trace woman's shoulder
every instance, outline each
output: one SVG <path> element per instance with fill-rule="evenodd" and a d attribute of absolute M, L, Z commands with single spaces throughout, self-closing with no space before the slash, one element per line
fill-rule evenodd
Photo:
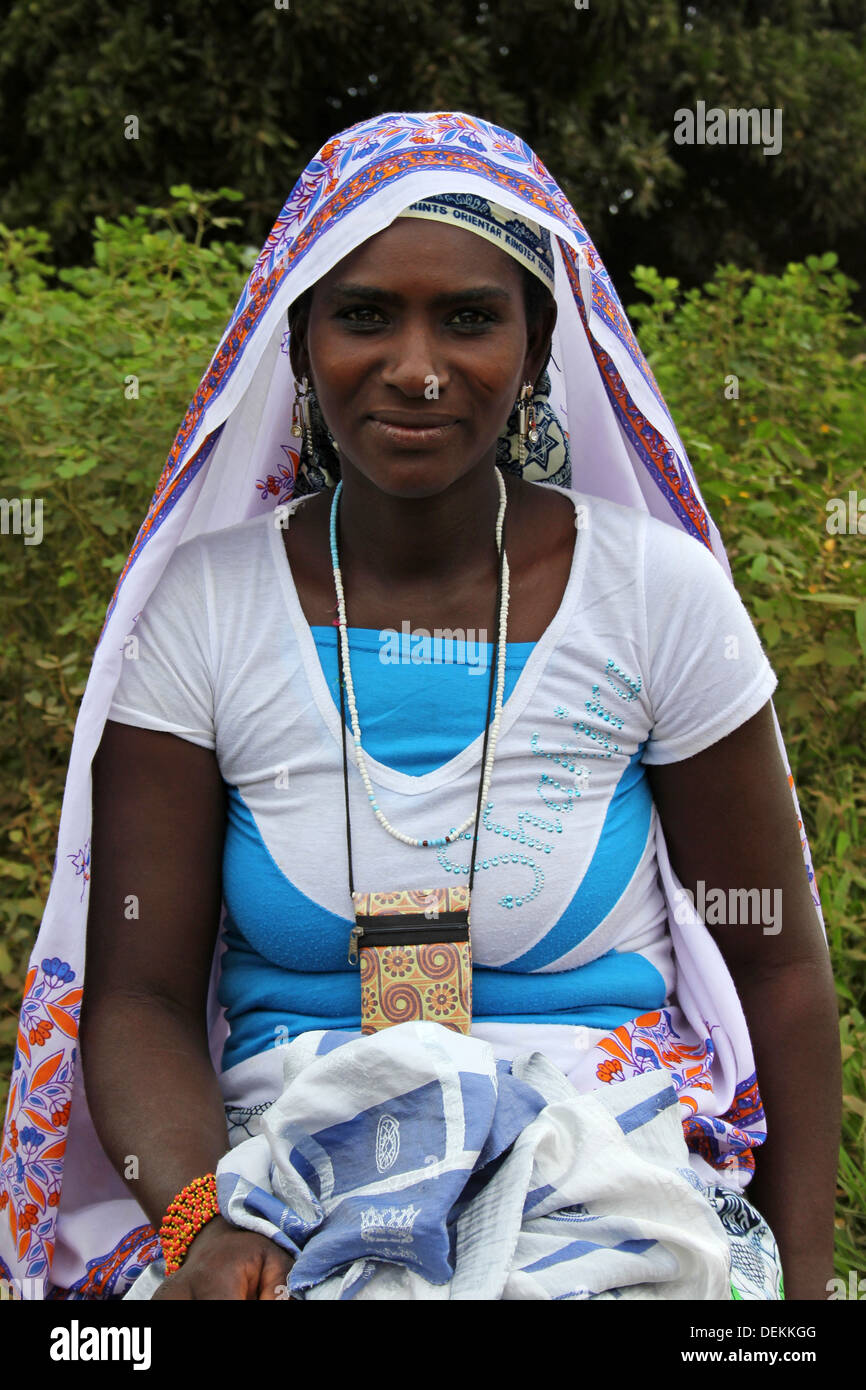
<path fill-rule="evenodd" d="M 722 569 L 717 558 L 703 540 L 689 533 L 673 520 L 665 520 L 651 514 L 646 508 L 629 505 L 573 488 L 559 488 L 570 499 L 575 509 L 575 524 L 578 530 L 585 530 L 612 561 L 617 555 L 625 565 L 633 567 L 643 560 L 657 569 L 684 566 L 690 571 L 706 569 L 708 562 Z"/>
<path fill-rule="evenodd" d="M 193 574 L 206 574 L 210 583 L 230 587 L 245 575 L 250 575 L 254 569 L 272 564 L 269 532 L 279 525 L 274 513 L 262 513 L 230 525 L 201 532 L 177 544 L 166 565 L 166 572 L 176 574 L 179 578 L 192 578 Z"/>
<path fill-rule="evenodd" d="M 651 520 L 648 513 L 638 508 L 620 504 L 576 488 L 557 487 L 556 491 L 562 494 L 572 504 L 578 545 L 584 548 L 590 572 L 603 573 L 609 576 L 612 570 L 633 574 L 643 554 L 647 523 Z"/>
<path fill-rule="evenodd" d="M 274 520 L 270 514 L 260 514 L 229 526 L 201 532 L 180 542 L 172 549 L 143 606 L 151 618 L 159 620 L 167 615 L 182 616 L 187 624 L 196 625 L 210 615 L 210 620 L 235 626 L 249 607 L 249 595 L 256 595 L 259 607 L 278 586 L 267 582 L 269 566 L 273 570 L 272 547 L 267 533 Z"/>
<path fill-rule="evenodd" d="M 257 544 L 270 528 L 279 525 L 274 512 L 267 512 L 218 528 L 204 531 L 182 542 L 177 548 L 178 553 L 182 551 L 192 554 L 203 551 L 213 559 L 257 549 Z"/>
<path fill-rule="evenodd" d="M 617 533 L 637 535 L 648 518 L 648 513 L 635 507 L 614 502 L 609 499 L 572 487 L 568 488 L 557 485 L 537 484 L 564 495 L 570 500 L 575 511 L 575 524 L 578 529 L 589 529 L 595 523 Z"/>

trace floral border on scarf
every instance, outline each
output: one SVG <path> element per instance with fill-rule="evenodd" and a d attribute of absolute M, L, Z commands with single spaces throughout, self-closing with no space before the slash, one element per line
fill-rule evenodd
<path fill-rule="evenodd" d="M 21 1010 L 4 1140 L 0 1152 L 0 1217 L 8 1221 L 19 1261 L 26 1261 L 24 1276 L 31 1278 L 47 1274 L 52 1256 L 56 1209 L 59 1204 L 63 1157 L 71 1105 L 76 1049 L 65 1045 L 43 1058 L 39 1052 L 51 1040 L 76 1039 L 82 989 L 72 986 L 76 975 L 67 962 L 53 956 L 28 972 Z"/>
<path fill-rule="evenodd" d="M 110 1251 L 87 1262 L 86 1273 L 68 1289 L 52 1285 L 46 1295 L 47 1300 L 66 1301 L 99 1300 L 122 1297 L 134 1281 L 150 1263 L 162 1256 L 162 1249 L 156 1232 L 150 1224 L 143 1224 L 132 1229 L 123 1236 Z"/>

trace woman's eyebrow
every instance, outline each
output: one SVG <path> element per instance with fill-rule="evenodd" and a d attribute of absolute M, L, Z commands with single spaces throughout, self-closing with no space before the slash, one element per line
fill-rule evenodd
<path fill-rule="evenodd" d="M 353 283 L 340 283 L 333 286 L 326 298 L 331 299 L 342 298 L 368 301 L 373 300 L 388 304 L 403 303 L 403 296 L 396 292 L 377 287 Z M 501 286 L 488 285 L 443 292 L 433 297 L 431 303 L 438 306 L 456 301 L 467 302 L 496 299 L 501 300 L 510 300 L 511 294 Z"/>

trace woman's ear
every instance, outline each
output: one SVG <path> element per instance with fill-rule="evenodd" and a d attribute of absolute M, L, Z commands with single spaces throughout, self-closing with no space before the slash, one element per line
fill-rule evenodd
<path fill-rule="evenodd" d="M 290 308 L 288 318 L 290 335 L 289 350 L 291 367 L 296 380 L 301 381 L 305 375 L 310 378 L 311 372 L 307 346 L 309 307 L 299 304 Z"/>
<path fill-rule="evenodd" d="M 527 350 L 524 379 L 536 386 L 550 358 L 552 338 L 556 323 L 558 310 L 553 295 L 536 316 L 528 334 Z"/>

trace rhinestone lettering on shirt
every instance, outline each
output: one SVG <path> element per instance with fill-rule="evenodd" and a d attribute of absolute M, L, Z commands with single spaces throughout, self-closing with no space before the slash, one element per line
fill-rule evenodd
<path fill-rule="evenodd" d="M 591 770 L 576 759 L 609 759 L 622 752 L 620 745 L 609 737 L 609 730 L 620 730 L 625 726 L 623 718 L 605 707 L 600 698 L 600 684 L 592 683 L 590 697 L 583 702 L 589 718 L 598 722 L 599 728 L 579 717 L 571 721 L 575 732 L 591 742 L 595 746 L 571 748 L 563 742 L 555 752 L 540 747 L 540 735 L 536 730 L 530 735 L 529 744 L 532 756 L 546 758 L 562 772 L 540 771 L 534 790 L 552 816 L 545 816 L 531 809 L 519 811 L 517 828 L 493 820 L 494 802 L 489 800 L 482 810 L 481 821 L 485 830 L 528 849 L 550 855 L 556 844 L 526 833 L 527 826 L 551 837 L 563 833 L 563 819 L 589 789 Z M 544 884 L 544 871 L 531 855 L 504 849 L 481 859 L 475 871 L 518 865 L 531 870 L 535 882 L 525 894 L 508 893 L 497 899 L 500 905 L 510 909 L 523 907 L 537 898 Z M 607 659 L 604 674 L 613 692 L 626 703 L 634 702 L 643 687 L 640 678 L 631 676 L 612 657 Z M 444 849 L 438 853 L 439 864 L 447 871 L 468 874 L 470 865 L 454 863 Z M 554 706 L 554 715 L 561 720 L 570 720 L 570 711 L 560 703 Z M 471 842 L 472 834 L 467 830 L 463 838 Z"/>

